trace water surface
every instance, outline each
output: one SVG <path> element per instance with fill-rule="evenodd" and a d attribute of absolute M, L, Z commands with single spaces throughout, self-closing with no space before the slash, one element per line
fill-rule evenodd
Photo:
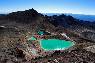
<path fill-rule="evenodd" d="M 74 45 L 74 43 L 70 41 L 61 40 L 57 39 L 46 39 L 48 40 L 42 39 L 44 40 L 40 40 L 40 44 L 42 48 L 43 49 L 48 51 L 51 50 L 64 50 L 69 48 Z"/>

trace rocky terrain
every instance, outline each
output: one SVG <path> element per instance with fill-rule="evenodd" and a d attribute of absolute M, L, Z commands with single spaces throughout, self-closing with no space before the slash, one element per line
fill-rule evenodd
<path fill-rule="evenodd" d="M 95 63 L 95 47 L 94 49 L 95 41 L 95 26 L 94 28 L 95 23 L 89 22 L 89 25 L 88 22 L 81 21 L 72 17 L 73 16 L 67 16 L 63 14 L 58 16 L 57 15 L 51 16 L 43 15 L 39 13 L 35 10 L 32 8 L 33 9 L 23 11 L 13 12 L 6 15 L 1 15 L 0 18 L 0 63 Z M 31 51 L 30 44 L 31 43 L 28 43 L 27 39 L 32 36 L 32 35 L 38 31 L 38 30 L 42 30 L 49 31 L 49 32 L 57 34 L 57 35 L 61 33 L 66 33 L 67 36 L 76 43 L 75 46 L 74 46 L 70 49 L 62 51 L 55 51 L 51 54 L 47 54 L 46 56 L 41 56 L 32 58 L 30 57 L 34 57 L 33 56 L 30 51 Z M 34 43 L 35 45 L 35 42 Z M 93 50 L 90 50 L 91 49 Z"/>

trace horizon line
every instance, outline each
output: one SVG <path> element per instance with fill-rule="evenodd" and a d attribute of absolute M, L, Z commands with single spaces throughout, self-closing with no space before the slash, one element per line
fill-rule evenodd
<path fill-rule="evenodd" d="M 78 13 L 74 13 L 64 12 L 62 13 L 58 12 L 60 13 L 56 12 L 47 12 L 49 13 L 45 12 L 39 12 L 36 10 L 38 13 L 45 14 L 50 14 L 48 13 L 54 14 L 52 13 L 57 14 L 73 14 L 86 15 L 95 15 L 95 14 L 88 14 Z M 13 12 L 1 12 L 0 14 L 8 14 Z M 16 11 L 12 11 L 14 12 L 23 11 L 27 11 L 25 10 L 20 10 Z M 28 8 L 28 10 L 29 10 L 29 9 Z M 34 10 L 35 10 L 35 9 L 34 8 Z"/>

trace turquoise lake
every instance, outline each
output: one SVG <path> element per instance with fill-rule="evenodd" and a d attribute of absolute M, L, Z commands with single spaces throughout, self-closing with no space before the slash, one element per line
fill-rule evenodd
<path fill-rule="evenodd" d="M 74 42 L 62 40 L 56 39 L 46 39 L 48 40 L 42 39 L 44 40 L 40 40 L 40 44 L 42 48 L 43 49 L 47 51 L 54 50 L 64 50 L 69 48 L 74 45 Z"/>

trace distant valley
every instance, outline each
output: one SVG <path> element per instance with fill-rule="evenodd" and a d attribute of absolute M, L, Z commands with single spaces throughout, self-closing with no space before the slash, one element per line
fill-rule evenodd
<path fill-rule="evenodd" d="M 92 22 L 95 21 L 95 15 L 90 15 L 78 14 L 67 13 L 63 13 L 66 15 L 70 15 L 77 19 L 81 20 L 88 21 Z M 50 16 L 55 15 L 61 15 L 61 13 L 44 13 L 42 14 Z"/>

